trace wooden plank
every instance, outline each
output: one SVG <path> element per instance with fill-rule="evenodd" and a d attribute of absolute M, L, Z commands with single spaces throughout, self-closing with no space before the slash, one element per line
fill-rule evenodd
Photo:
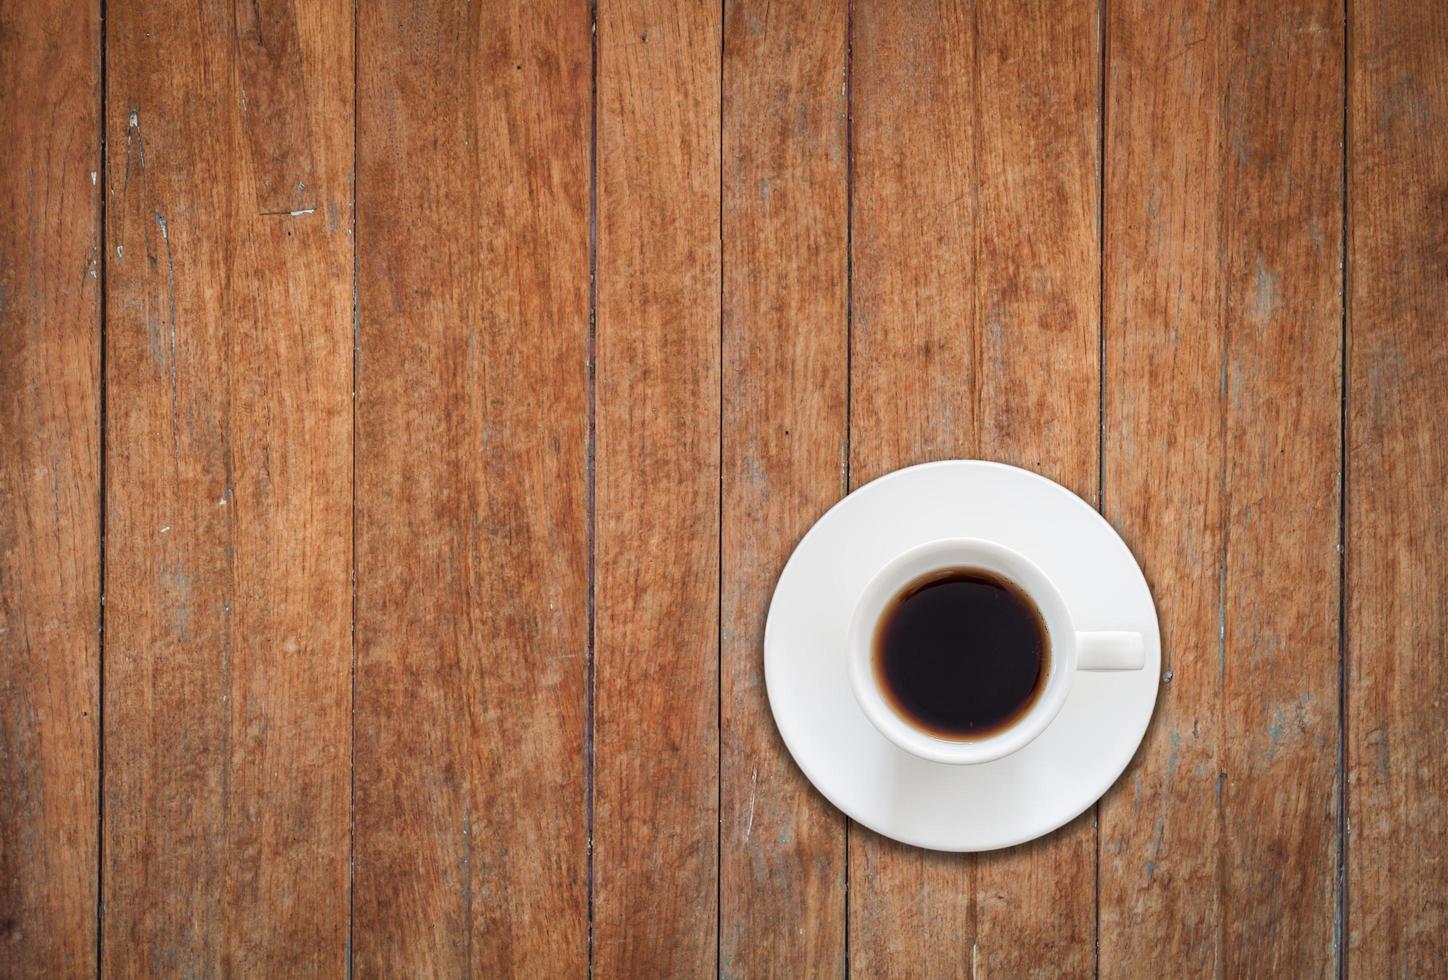
<path fill-rule="evenodd" d="M 1348 969 L 1352 976 L 1441 976 L 1448 968 L 1448 762 L 1443 755 L 1448 678 L 1448 513 L 1443 490 L 1448 479 L 1448 289 L 1448 197 L 1448 162 L 1443 155 L 1443 134 L 1448 128 L 1448 7 L 1396 1 L 1350 5 L 1349 134 L 1348 138 L 1349 262 L 1347 587 L 1349 592 L 1347 745 L 1349 826 Z"/>
<path fill-rule="evenodd" d="M 483 643 L 474 626 L 482 563 L 473 561 L 472 519 L 481 495 L 481 389 L 468 339 L 482 325 L 478 282 L 477 189 L 469 94 L 462 89 L 475 55 L 468 9 L 455 4 L 424 11 L 392 3 L 358 8 L 358 314 L 356 420 L 356 593 L 354 969 L 358 976 L 465 976 L 471 961 L 471 731 L 469 670 Z"/>
<path fill-rule="evenodd" d="M 6 147 L 0 158 L 0 975 L 56 977 L 90 975 L 95 969 L 98 760 L 100 442 L 98 4 L 6 2 L 0 3 L 0 86 L 7 115 Z"/>
<path fill-rule="evenodd" d="M 1098 445 L 1097 54 L 1096 7 L 1081 3 L 1061 11 L 994 3 L 982 11 L 944 2 L 923 5 L 861 4 L 856 9 L 854 50 L 855 184 L 851 478 L 855 486 L 898 466 L 935 458 L 985 456 L 1035 468 L 1091 497 L 1095 495 Z M 852 967 L 870 975 L 961 975 L 973 969 L 1010 975 L 1090 972 L 1094 945 L 1094 835 L 1084 819 L 1036 845 L 974 859 L 901 847 L 856 828 L 851 831 L 850 949 Z"/>
<path fill-rule="evenodd" d="M 598 4 L 598 183 L 595 719 L 594 966 L 597 976 L 703 976 L 717 969 L 718 714 L 720 325 L 719 165 L 721 24 L 718 6 L 606 0 Z"/>
<path fill-rule="evenodd" d="M 1221 129 L 1215 7 L 1205 0 L 1162 15 L 1147 3 L 1114 3 L 1108 9 L 1106 69 L 1104 229 L 1104 435 L 1103 512 L 1132 548 L 1152 587 L 1162 634 L 1163 687 L 1142 747 L 1114 790 L 1100 803 L 1100 970 L 1105 977 L 1158 968 L 1200 976 L 1220 973 L 1218 936 L 1222 913 L 1217 873 L 1221 831 L 1217 801 L 1221 723 L 1221 556 L 1223 547 L 1221 282 L 1219 270 L 1221 191 L 1217 149 Z"/>
<path fill-rule="evenodd" d="M 1227 975 L 1335 976 L 1338 970 L 1337 911 L 1339 880 L 1341 481 L 1343 7 L 1340 0 L 1252 0 L 1227 7 L 1225 68 L 1222 275 L 1226 389 L 1224 399 L 1225 561 L 1222 769 L 1222 963 Z"/>
<path fill-rule="evenodd" d="M 233 4 L 121 1 L 108 6 L 107 538 L 102 966 L 106 975 L 194 974 L 293 975 L 344 970 L 348 926 L 352 246 L 350 234 L 352 135 L 351 5 L 337 0 L 299 0 L 292 9 L 306 89 L 294 96 L 306 112 L 318 207 L 297 217 L 258 214 L 257 175 L 244 151 L 254 119 L 241 110 Z M 278 174 L 301 175 L 305 161 L 280 159 Z"/>
<path fill-rule="evenodd" d="M 360 9 L 360 321 L 357 420 L 358 544 L 355 967 L 364 976 L 583 976 L 588 968 L 587 839 L 585 780 L 589 592 L 587 515 L 590 25 L 586 5 L 554 2 L 462 5 L 423 10 L 399 2 Z"/>
<path fill-rule="evenodd" d="M 850 477 L 854 488 L 893 469 L 929 459 L 973 456 L 976 448 L 974 253 L 976 144 L 973 13 L 959 0 L 937 0 L 909 6 L 876 0 L 856 0 L 852 45 L 853 186 L 852 247 L 853 274 Z"/>
<path fill-rule="evenodd" d="M 1132 769 L 1102 807 L 1101 972 L 1123 971 L 1321 975 L 1336 971 L 1339 672 L 1338 450 L 1340 442 L 1341 8 L 1328 1 L 1281 5 L 1245 2 L 1228 6 L 1196 5 L 1166 17 L 1149 4 L 1114 7 L 1108 30 L 1106 302 L 1106 513 L 1136 551 L 1153 585 L 1164 634 L 1164 687 L 1151 732 Z"/>
<path fill-rule="evenodd" d="M 1100 273 L 1098 211 L 1099 9 L 1097 3 L 1020 4 L 1010 0 L 989 0 L 977 7 L 977 166 L 975 314 L 978 455 L 1030 467 L 1095 502 L 1099 485 L 1100 409 Z M 970 963 L 976 974 L 1016 977 L 1085 976 L 1092 972 L 1095 946 L 1096 836 L 1090 812 L 1060 830 L 1027 846 L 979 856 L 976 871 L 976 935 Z"/>
<path fill-rule="evenodd" d="M 975 315 L 976 129 L 973 13 L 957 0 L 938 0 L 912 5 L 856 0 L 853 22 L 851 108 L 853 131 L 850 479 L 852 489 L 900 466 L 940 458 L 977 455 Z M 972 858 L 909 848 L 852 825 L 849 830 L 849 937 L 851 973 L 867 976 L 955 976 L 967 969 L 975 939 L 975 867 Z"/>
<path fill-rule="evenodd" d="M 763 683 L 762 650 L 764 623 L 775 581 L 796 542 L 845 489 L 846 415 L 846 6 L 742 1 L 728 5 L 725 24 L 723 131 L 723 359 L 722 696 L 720 976 L 839 977 L 845 972 L 844 818 L 814 790 L 790 758 L 774 726 Z"/>

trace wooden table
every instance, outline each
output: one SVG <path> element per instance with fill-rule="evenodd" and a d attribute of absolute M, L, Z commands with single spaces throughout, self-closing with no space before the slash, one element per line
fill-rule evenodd
<path fill-rule="evenodd" d="M 1448 4 L 1415 0 L 1039 3 L 596 0 L 249 0 L 0 0 L 0 811 L 0 976 L 478 977 L 1445 976 L 1448 951 Z M 762 686 L 761 629 L 776 573 L 805 528 L 846 491 L 901 465 L 949 456 L 1008 460 L 1048 474 L 1099 506 L 1145 566 L 1164 626 L 1164 672 L 1153 724 L 1132 766 L 1093 811 L 1036 844 L 974 857 L 911 850 L 851 825 L 808 786 L 779 743 Z"/>

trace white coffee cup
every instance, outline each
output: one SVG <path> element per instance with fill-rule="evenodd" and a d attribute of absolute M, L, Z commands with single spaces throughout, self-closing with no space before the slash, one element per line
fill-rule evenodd
<path fill-rule="evenodd" d="M 1079 631 L 1059 590 L 1039 568 L 1019 552 L 997 543 L 978 539 L 955 538 L 934 541 L 906 551 L 885 565 L 867 584 L 857 601 L 847 637 L 848 668 L 853 691 L 866 716 L 885 737 L 905 751 L 927 760 L 950 764 L 977 764 L 997 760 L 1023 748 L 1044 731 L 1065 704 L 1076 670 L 1107 671 L 1144 669 L 1145 655 L 1142 635 L 1132 631 Z M 958 567 L 989 571 L 1015 584 L 1036 605 L 1045 624 L 1049 654 L 1048 672 L 1040 694 L 1026 712 L 1001 731 L 976 739 L 952 740 L 929 734 L 902 716 L 881 691 L 873 661 L 876 628 L 888 605 L 904 588 L 931 573 Z"/>

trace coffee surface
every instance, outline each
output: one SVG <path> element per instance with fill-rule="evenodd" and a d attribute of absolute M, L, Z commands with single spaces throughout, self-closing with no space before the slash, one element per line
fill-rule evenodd
<path fill-rule="evenodd" d="M 1001 732 L 1025 714 L 1035 702 L 1049 672 L 1049 643 L 1044 621 L 1034 603 L 1015 584 L 994 573 L 978 569 L 958 568 L 934 572 L 906 586 L 887 606 L 875 630 L 873 656 L 874 670 L 887 700 L 910 724 L 934 736 L 955 740 L 979 739 Z"/>

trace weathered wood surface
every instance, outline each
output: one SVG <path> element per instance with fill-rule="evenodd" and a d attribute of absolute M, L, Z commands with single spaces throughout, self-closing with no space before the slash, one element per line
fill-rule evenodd
<path fill-rule="evenodd" d="M 101 971 L 108 976 L 337 973 L 346 966 L 349 922 L 352 366 L 352 9 L 339 0 L 301 0 L 258 7 L 257 37 L 241 38 L 232 3 L 113 2 L 107 7 L 106 178 L 106 588 L 101 916 Z M 258 115 L 249 111 L 241 65 L 254 45 L 278 45 L 301 63 L 303 88 Z M 298 152 L 271 152 L 276 179 L 310 184 L 316 206 L 301 214 L 272 213 L 245 145 L 258 141 Z"/>
<path fill-rule="evenodd" d="M 1070 4 L 1060 9 L 995 3 L 979 8 L 946 0 L 925 6 L 859 2 L 855 9 L 851 484 L 856 487 L 898 466 L 954 456 L 989 458 L 1031 467 L 1094 499 L 1099 461 L 1097 77 L 1100 65 L 1095 4 Z M 1095 946 L 1095 838 L 1089 815 L 1038 844 L 980 857 L 923 853 L 852 827 L 850 882 L 850 962 L 866 975 L 947 976 L 972 970 L 1014 976 L 1089 973 Z"/>
<path fill-rule="evenodd" d="M 1440 975 L 1448 964 L 1444 734 L 1448 248 L 1440 132 L 1448 125 L 1448 24 L 1439 5 L 1318 0 L 1044 5 L 962 1 L 675 5 L 650 0 L 443 5 L 107 0 L 77 8 L 0 1 L 0 91 L 11 122 L 0 195 L 0 976 L 185 975 L 933 976 L 1063 974 Z M 1042 471 L 1099 505 L 1143 562 L 1163 622 L 1163 688 L 1144 746 L 1096 810 L 1037 844 L 976 858 L 913 851 L 851 826 L 799 774 L 775 734 L 762 683 L 762 627 L 775 577 L 800 535 L 842 493 L 904 464 L 959 455 L 1002 459 Z"/>
<path fill-rule="evenodd" d="M 1440 976 L 1448 972 L 1448 659 L 1448 310 L 1448 165 L 1442 138 L 1448 124 L 1448 7 L 1395 0 L 1374 5 L 1350 3 L 1348 148 L 1347 537 L 1347 966 L 1349 976 Z"/>
<path fill-rule="evenodd" d="M 955 0 L 910 5 L 860 0 L 853 11 L 851 92 L 852 138 L 850 480 L 851 490 L 897 467 L 930 459 L 977 456 L 979 446 L 975 284 L 977 276 L 976 228 L 978 215 L 975 26 L 972 8 Z M 848 924 L 851 972 L 866 976 L 954 976 L 970 966 L 977 926 L 975 861 L 968 856 L 938 854 L 903 846 L 855 826 L 850 827 Z"/>
<path fill-rule="evenodd" d="M 597 331 L 595 557 L 595 652 L 593 884 L 593 970 L 599 976 L 703 976 L 717 973 L 719 824 L 720 182 L 721 19 L 718 6 L 600 0 L 597 25 Z"/>
<path fill-rule="evenodd" d="M 582 976 L 588 964 L 587 830 L 585 744 L 588 654 L 589 24 L 587 13 L 568 3 L 475 4 L 433 9 L 388 2 L 359 9 L 359 245 L 356 459 L 357 582 L 355 970 L 365 976 Z"/>
<path fill-rule="evenodd" d="M 1097 501 L 1100 463 L 1100 301 L 1098 96 L 1100 65 L 1098 4 L 1086 2 L 1028 4 L 991 0 L 975 10 L 978 138 L 974 339 L 977 352 L 977 455 L 1026 467 L 1057 480 L 1090 502 Z M 1090 811 L 1047 838 L 1022 847 L 979 856 L 975 869 L 976 930 L 970 963 L 978 976 L 1035 977 L 1083 976 L 1091 972 L 1097 940 L 1095 916 L 1096 835 Z"/>
<path fill-rule="evenodd" d="M 1105 287 L 1105 511 L 1143 563 L 1156 596 L 1164 637 L 1164 680 L 1153 725 L 1135 762 L 1101 806 L 1101 973 L 1213 972 L 1324 975 L 1336 971 L 1339 837 L 1339 486 L 1341 317 L 1342 11 L 1330 3 L 1282 4 L 1189 5 L 1166 16 L 1150 4 L 1113 4 L 1108 29 Z"/>
<path fill-rule="evenodd" d="M 845 489 L 847 369 L 847 11 L 843 5 L 822 9 L 807 0 L 784 4 L 751 0 L 726 7 L 723 76 L 723 242 L 721 723 L 719 972 L 721 976 L 839 977 L 845 969 L 845 819 L 815 791 L 789 757 L 770 714 L 763 679 L 762 639 L 770 595 L 793 545 Z"/>
<path fill-rule="evenodd" d="M 0 89 L 7 125 L 0 160 L 0 975 L 86 976 L 95 970 L 99 707 L 100 545 L 100 280 L 99 5 L 7 0 L 0 2 Z"/>

